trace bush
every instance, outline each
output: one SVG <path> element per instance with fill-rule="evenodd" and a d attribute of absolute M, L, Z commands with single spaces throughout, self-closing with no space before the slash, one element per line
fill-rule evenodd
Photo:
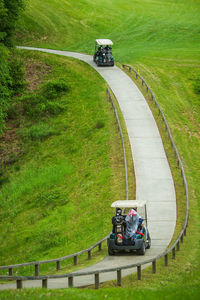
<path fill-rule="evenodd" d="M 56 115 L 60 113 L 62 111 L 66 109 L 66 103 L 51 101 L 47 99 L 40 95 L 35 94 L 32 94 L 22 97 L 20 101 L 22 102 L 23 108 L 23 113 L 29 117 L 35 119 L 37 119 L 48 114 L 52 115 Z"/>
<path fill-rule="evenodd" d="M 66 83 L 61 79 L 56 81 L 55 80 L 45 83 L 37 94 L 36 93 L 32 94 L 27 94 L 20 99 L 21 103 L 22 103 L 23 109 L 24 114 L 25 114 L 31 118 L 38 118 L 42 116 L 46 116 L 48 114 L 52 115 L 56 115 L 66 109 L 67 105 L 66 99 L 62 101 L 59 97 L 59 100 L 58 97 L 66 93 L 69 89 Z"/>
<path fill-rule="evenodd" d="M 58 80 L 53 80 L 48 82 L 43 85 L 42 90 L 43 93 L 47 99 L 51 99 L 56 98 L 61 95 L 69 91 L 69 88 L 67 84 L 64 80 L 65 79 L 60 79 Z"/>
<path fill-rule="evenodd" d="M 12 79 L 12 83 L 10 87 L 12 90 L 13 95 L 19 94 L 19 93 L 23 92 L 26 86 L 27 86 L 27 82 L 25 80 L 25 73 L 24 64 L 22 60 L 16 57 L 16 55 L 12 55 L 10 59 L 9 60 L 9 68 L 10 72 L 9 72 Z"/>
<path fill-rule="evenodd" d="M 0 45 L 0 134 L 1 134 L 4 128 L 5 124 L 5 120 L 7 116 L 7 114 L 12 105 L 13 99 L 12 100 L 13 95 L 23 91 L 26 85 L 26 83 L 24 79 L 25 77 L 25 73 L 22 61 L 20 61 L 17 59 L 14 51 L 8 51 L 1 43 Z"/>
<path fill-rule="evenodd" d="M 0 45 L 0 134 L 1 134 L 4 127 L 5 119 L 7 115 L 6 113 L 9 105 L 11 95 L 11 91 L 9 87 L 12 83 L 12 80 L 10 74 L 9 75 L 8 58 L 10 53 L 1 43 Z"/>
<path fill-rule="evenodd" d="M 8 47 L 12 47 L 13 45 L 13 38 L 15 30 L 16 23 L 21 13 L 25 6 L 25 1 L 23 0 L 1 0 L 0 3 L 0 35 L 1 39 L 6 46 Z"/>

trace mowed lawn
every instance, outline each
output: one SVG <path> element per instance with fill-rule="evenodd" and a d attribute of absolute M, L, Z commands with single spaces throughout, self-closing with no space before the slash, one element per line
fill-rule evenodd
<path fill-rule="evenodd" d="M 75 2 L 71 0 L 67 1 L 61 0 L 44 1 L 30 0 L 23 17 L 20 22 L 16 36 L 17 44 L 81 52 L 92 54 L 95 38 L 111 38 L 114 42 L 113 52 L 116 60 L 120 63 L 126 63 L 132 65 L 145 79 L 153 91 L 167 119 L 175 142 L 183 162 L 189 187 L 190 205 L 190 215 L 188 233 L 179 255 L 179 259 L 165 270 L 161 263 L 158 276 L 152 277 L 151 271 L 146 271 L 145 280 L 137 284 L 132 284 L 132 277 L 127 278 L 123 286 L 139 289 L 138 295 L 141 290 L 145 290 L 145 298 L 150 299 L 196 299 L 199 291 L 199 271 L 200 259 L 199 255 L 200 225 L 199 219 L 200 211 L 200 194 L 199 181 L 200 159 L 199 153 L 200 145 L 200 95 L 195 92 L 194 88 L 197 77 L 200 73 L 200 22 L 199 18 L 200 10 L 200 1 L 190 1 L 182 0 L 167 1 L 163 0 L 125 1 L 112 0 L 90 1 L 83 0 Z M 99 292 L 99 299 L 112 299 L 116 292 L 109 289 L 109 293 Z M 83 299 L 92 299 L 91 293 L 86 290 L 81 293 Z M 127 290 L 127 295 L 132 296 L 134 292 Z M 124 290 L 119 297 L 125 298 Z M 72 291 L 77 296 L 80 291 Z M 109 287 L 116 284 L 112 282 Z"/>

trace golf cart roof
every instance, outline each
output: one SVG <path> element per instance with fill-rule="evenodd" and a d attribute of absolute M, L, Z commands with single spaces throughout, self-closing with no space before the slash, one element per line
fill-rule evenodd
<path fill-rule="evenodd" d="M 113 45 L 113 42 L 109 39 L 96 39 L 96 43 L 99 45 Z"/>
<path fill-rule="evenodd" d="M 111 205 L 111 207 L 120 208 L 133 208 L 144 207 L 146 203 L 146 201 L 138 200 L 120 200 L 113 202 Z"/>

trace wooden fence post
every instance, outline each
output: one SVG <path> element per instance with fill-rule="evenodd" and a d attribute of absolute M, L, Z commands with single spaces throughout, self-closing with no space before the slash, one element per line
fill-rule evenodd
<path fill-rule="evenodd" d="M 121 269 L 118 269 L 117 272 L 117 285 L 120 286 L 121 286 Z"/>
<path fill-rule="evenodd" d="M 73 276 L 69 276 L 71 277 L 68 277 L 68 287 L 72 288 L 73 286 Z"/>
<path fill-rule="evenodd" d="M 141 265 L 137 266 L 137 279 L 140 280 L 141 280 Z"/>
<path fill-rule="evenodd" d="M 172 259 L 175 259 L 175 246 L 172 250 Z"/>
<path fill-rule="evenodd" d="M 99 273 L 95 273 L 95 289 L 98 289 L 99 287 Z"/>
<path fill-rule="evenodd" d="M 180 251 L 180 245 L 178 240 L 177 245 L 177 251 Z"/>
<path fill-rule="evenodd" d="M 47 288 L 47 278 L 43 278 L 45 279 L 42 279 L 42 288 Z"/>
<path fill-rule="evenodd" d="M 91 258 L 91 250 L 89 250 L 88 253 L 88 260 L 92 259 Z"/>
<path fill-rule="evenodd" d="M 101 243 L 97 246 L 99 247 L 99 251 L 103 250 L 102 249 L 102 243 Z"/>
<path fill-rule="evenodd" d="M 56 270 L 59 271 L 61 267 L 61 263 L 62 262 L 58 261 L 56 263 Z"/>
<path fill-rule="evenodd" d="M 39 276 L 39 264 L 35 264 L 35 276 Z"/>
<path fill-rule="evenodd" d="M 152 263 L 152 273 L 154 273 L 155 275 L 156 271 L 156 261 L 155 259 Z"/>
<path fill-rule="evenodd" d="M 181 236 L 181 243 L 183 243 L 183 233 Z"/>
<path fill-rule="evenodd" d="M 22 281 L 23 280 L 20 279 L 16 280 L 17 289 L 22 289 Z"/>
<path fill-rule="evenodd" d="M 8 270 L 9 272 L 9 276 L 13 276 L 13 268 L 9 268 Z"/>
<path fill-rule="evenodd" d="M 166 254 L 165 257 L 165 266 L 168 266 L 168 254 Z"/>
<path fill-rule="evenodd" d="M 77 265 L 78 261 L 78 257 L 76 256 L 74 256 L 74 265 Z"/>

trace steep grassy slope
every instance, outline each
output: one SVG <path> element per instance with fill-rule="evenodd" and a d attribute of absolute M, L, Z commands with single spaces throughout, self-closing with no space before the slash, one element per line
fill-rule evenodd
<path fill-rule="evenodd" d="M 11 132 L 15 131 L 15 138 L 14 145 L 21 144 L 21 156 L 16 156 L 12 165 L 7 164 L 4 171 L 6 175 L 1 187 L 0 202 L 1 211 L 0 238 L 0 265 L 27 261 L 40 260 L 46 258 L 63 256 L 88 247 L 108 234 L 111 225 L 110 216 L 111 212 L 110 203 L 115 199 L 125 197 L 125 192 L 123 158 L 121 143 L 116 121 L 112 107 L 106 96 L 106 84 L 97 73 L 84 63 L 70 59 L 42 54 L 21 52 L 27 66 L 30 82 L 28 92 L 15 102 L 13 108 L 9 113 L 12 119 L 8 125 Z M 5 151 L 9 144 L 5 142 L 10 136 L 5 137 L 1 144 Z M 14 157 L 16 151 L 9 155 Z"/>
<path fill-rule="evenodd" d="M 199 15 L 200 5 L 199 1 L 175 0 L 160 0 L 152 1 L 146 0 L 142 1 L 136 0 L 132 1 L 126 0 L 122 1 L 118 0 L 104 0 L 96 1 L 84 0 L 75 2 L 72 0 L 54 0 L 48 1 L 30 0 L 27 5 L 27 9 L 24 16 L 21 21 L 17 34 L 18 43 L 23 44 L 61 49 L 65 49 L 78 51 L 92 53 L 95 39 L 99 37 L 107 37 L 113 39 L 115 46 L 115 56 L 118 61 L 132 61 L 136 57 L 153 52 L 168 51 L 178 48 L 188 53 L 188 49 L 198 50 L 200 25 L 199 24 Z"/>

